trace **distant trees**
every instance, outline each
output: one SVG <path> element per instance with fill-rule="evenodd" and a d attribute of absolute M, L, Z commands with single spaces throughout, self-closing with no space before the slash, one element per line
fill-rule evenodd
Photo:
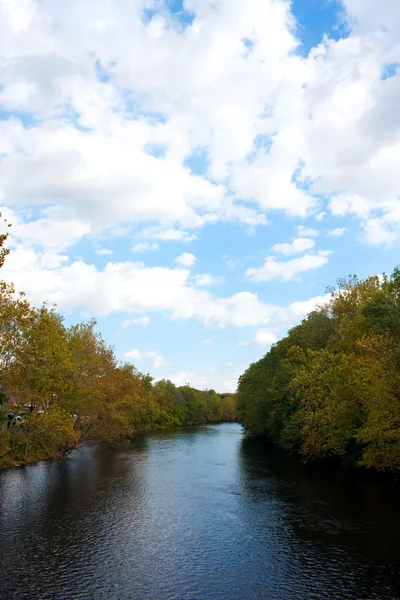
<path fill-rule="evenodd" d="M 177 426 L 215 422 L 236 419 L 235 395 L 219 396 L 214 390 L 200 391 L 189 386 L 177 387 L 170 381 L 153 382 L 152 376 L 139 373 L 132 364 L 118 362 L 112 347 L 108 346 L 96 329 L 96 322 L 92 320 L 66 328 L 61 316 L 44 304 L 39 308 L 32 307 L 23 293 L 17 294 L 13 286 L 0 281 L 0 467 L 19 461 L 26 461 L 62 455 L 69 451 L 81 441 L 93 441 L 100 440 L 112 442 L 131 437 L 138 431 L 166 426 Z M 9 234 L 3 232 L 0 236 L 0 268 L 9 252 L 4 246 Z M 20 417 L 19 425 L 8 418 L 10 411 Z"/>
<path fill-rule="evenodd" d="M 17 294 L 13 286 L 0 281 L 0 466 L 47 457 L 64 455 L 80 442 L 101 440 L 111 442 L 131 437 L 140 430 L 171 426 L 208 423 L 236 419 L 235 395 L 219 396 L 214 390 L 200 391 L 189 386 L 177 387 L 169 380 L 154 382 L 151 376 L 139 372 L 132 364 L 118 362 L 112 347 L 108 346 L 96 329 L 96 322 L 92 320 L 66 328 L 61 317 L 53 308 L 49 309 L 46 305 L 36 308 L 30 305 L 24 294 Z M 7 234 L 0 236 L 0 267 L 7 253 L 3 247 Z M 21 417 L 18 425 L 8 419 L 9 411 Z"/>
<path fill-rule="evenodd" d="M 331 299 L 327 304 L 314 311 L 256 363 L 252 364 L 239 379 L 237 399 L 240 420 L 249 432 L 263 435 L 285 449 L 298 452 L 307 459 L 339 457 L 350 463 L 382 470 L 400 469 L 400 271 L 397 267 L 390 277 L 371 277 L 363 281 L 354 276 L 338 281 L 338 290 L 331 290 Z"/>
<path fill-rule="evenodd" d="M 162 380 L 154 383 L 151 376 L 140 373 L 132 364 L 117 362 L 113 348 L 109 347 L 96 330 L 96 322 L 93 320 L 66 328 L 61 317 L 53 310 L 43 306 L 38 309 L 31 307 L 25 298 L 16 296 L 12 287 L 4 285 L 0 289 L 0 377 L 3 423 L 0 439 L 0 466 L 19 461 L 62 455 L 81 441 L 101 440 L 111 442 L 133 437 L 136 431 L 161 427 L 209 423 L 236 419 L 235 395 L 220 396 L 214 391 L 199 391 L 189 386 L 177 387 L 170 381 Z M 22 416 L 23 422 L 17 427 L 7 422 L 9 408 L 16 414 Z"/>

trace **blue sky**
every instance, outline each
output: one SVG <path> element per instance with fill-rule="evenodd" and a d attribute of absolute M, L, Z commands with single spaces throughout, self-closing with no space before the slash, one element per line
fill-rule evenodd
<path fill-rule="evenodd" d="M 132 361 L 138 369 L 183 384 L 232 392 L 242 371 L 325 298 L 325 289 L 339 277 L 356 272 L 360 277 L 391 270 L 398 261 L 400 232 L 400 114 L 398 110 L 400 50 L 400 4 L 395 0 L 314 0 L 171 0 L 122 0 L 55 3 L 50 0 L 0 0 L 0 206 L 12 224 L 11 253 L 1 275 L 26 292 L 34 303 L 55 303 L 68 324 L 95 316 L 100 330 L 122 360 Z"/>

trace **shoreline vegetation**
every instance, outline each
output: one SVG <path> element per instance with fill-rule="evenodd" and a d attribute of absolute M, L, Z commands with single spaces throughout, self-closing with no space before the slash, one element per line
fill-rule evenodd
<path fill-rule="evenodd" d="M 375 276 L 362 280 L 354 276 L 339 280 L 336 289 L 329 289 L 330 300 L 310 313 L 300 324 L 289 331 L 288 335 L 272 346 L 269 352 L 257 362 L 252 363 L 239 379 L 237 394 L 239 421 L 249 434 L 261 436 L 286 451 L 299 454 L 306 461 L 328 459 L 340 460 L 343 465 L 362 467 L 382 471 L 398 471 L 400 467 L 400 268 L 396 267 L 391 276 Z"/>
<path fill-rule="evenodd" d="M 237 420 L 235 394 L 218 394 L 213 390 L 200 391 L 187 385 L 178 387 L 168 380 L 154 381 L 150 375 L 141 373 L 131 364 L 117 361 L 113 348 L 107 345 L 99 333 L 94 330 L 97 323 L 93 320 L 66 328 L 60 315 L 44 305 L 38 309 L 31 306 L 23 295 L 16 296 L 13 286 L 0 283 L 1 371 L 0 410 L 0 468 L 17 466 L 51 458 L 62 458 L 82 444 L 100 442 L 114 443 L 133 439 L 137 433 L 165 428 L 233 421 Z"/>
<path fill-rule="evenodd" d="M 93 319 L 67 328 L 54 308 L 31 306 L 24 293 L 17 293 L 13 285 L 0 281 L 0 469 L 64 456 L 83 443 L 131 441 L 137 433 L 168 427 L 238 421 L 248 433 L 262 437 L 284 450 L 298 454 L 305 460 L 340 459 L 344 465 L 396 472 L 400 469 L 400 268 L 396 267 L 391 276 L 375 276 L 362 280 L 354 276 L 339 280 L 336 289 L 330 289 L 330 299 L 311 313 L 270 349 L 264 357 L 249 366 L 239 379 L 237 393 L 218 394 L 213 390 L 200 391 L 187 385 L 178 387 L 168 380 L 155 381 L 150 375 L 141 373 L 130 363 L 117 361 L 114 351 L 96 330 L 96 323 Z M 9 234 L 0 234 L 0 268 L 10 251 L 4 246 Z"/>
<path fill-rule="evenodd" d="M 13 287 L 0 282 L 1 372 L 0 405 L 0 468 L 22 465 L 50 458 L 61 458 L 83 443 L 102 442 L 113 443 L 133 439 L 138 432 L 155 430 L 167 427 L 178 427 L 237 420 L 235 394 L 218 394 L 213 390 L 200 391 L 187 385 L 178 387 L 168 380 L 154 381 L 150 375 L 141 373 L 131 364 L 117 361 L 113 348 L 107 345 L 99 333 L 94 330 L 97 323 L 93 320 L 66 328 L 60 315 L 44 305 L 38 309 L 32 307 L 23 295 L 16 295 Z"/>
<path fill-rule="evenodd" d="M 155 381 L 150 375 L 139 372 L 131 363 L 118 362 L 112 347 L 108 346 L 96 329 L 95 319 L 66 328 L 55 308 L 48 308 L 45 303 L 39 308 L 33 307 L 23 293 L 16 293 L 13 285 L 0 282 L 0 469 L 65 456 L 81 443 L 100 442 L 112 443 L 133 438 L 137 432 L 170 426 L 175 427 L 237 420 L 235 394 L 217 394 L 214 390 L 200 391 L 187 385 L 178 387 L 168 380 Z M 9 252 L 4 246 L 7 236 L 6 232 L 0 236 L 0 268 Z"/>
<path fill-rule="evenodd" d="M 35 464 L 54 460 L 59 461 L 65 459 L 74 451 L 83 448 L 91 447 L 100 444 L 105 444 L 110 447 L 121 448 L 126 448 L 133 444 L 136 438 L 147 433 L 153 433 L 171 430 L 195 427 L 202 427 L 208 425 L 221 425 L 225 423 L 237 423 L 237 418 L 233 419 L 217 421 L 211 421 L 200 423 L 186 423 L 182 425 L 161 425 L 148 429 L 143 429 L 136 431 L 131 437 L 120 437 L 111 441 L 102 439 L 85 440 L 79 441 L 73 446 L 59 450 L 50 454 L 50 452 L 39 456 L 33 452 L 28 453 L 27 457 L 20 460 L 16 460 L 2 463 L 0 461 L 0 471 L 12 468 L 17 468 Z M 13 449 L 10 454 L 14 453 Z"/>

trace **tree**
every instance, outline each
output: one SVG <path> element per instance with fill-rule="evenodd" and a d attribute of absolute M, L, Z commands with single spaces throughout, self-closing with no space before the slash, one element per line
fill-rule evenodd
<path fill-rule="evenodd" d="M 43 407 L 47 410 L 49 406 L 60 400 L 66 392 L 70 377 L 72 365 L 71 356 L 67 338 L 67 332 L 62 323 L 62 319 L 53 309 L 49 310 L 45 305 L 34 311 L 30 326 L 25 330 L 24 342 L 10 372 L 14 375 L 13 390 L 20 400 L 30 403 L 30 412 L 39 407 Z"/>
<path fill-rule="evenodd" d="M 20 359 L 21 355 L 26 344 L 26 338 L 27 332 L 32 325 L 35 317 L 35 311 L 31 308 L 23 293 L 17 296 L 13 285 L 0 281 L 0 401 L 2 410 L 1 429 L 7 429 L 8 407 L 9 397 L 15 393 L 14 378 L 16 365 Z"/>
<path fill-rule="evenodd" d="M 101 336 L 95 331 L 96 321 L 92 320 L 70 327 L 66 332 L 69 351 L 71 359 L 71 367 L 67 389 L 67 394 L 63 394 L 62 405 L 67 411 L 77 415 L 77 427 L 82 429 L 83 436 L 89 438 L 100 428 L 99 419 L 104 413 L 104 404 L 108 396 L 107 387 L 110 380 L 109 376 L 116 369 L 116 361 L 113 349 L 107 346 Z"/>
<path fill-rule="evenodd" d="M 289 450 L 298 452 L 308 459 L 335 456 L 366 467 L 378 469 L 400 469 L 400 270 L 397 266 L 390 277 L 371 277 L 360 281 L 355 275 L 339 280 L 337 289 L 331 291 L 330 302 L 313 312 L 257 362 L 252 364 L 240 378 L 238 388 L 238 407 L 241 422 L 249 432 L 267 436 L 271 440 Z"/>
<path fill-rule="evenodd" d="M 222 411 L 222 421 L 235 421 L 237 418 L 236 394 L 232 393 L 221 394 Z"/>
<path fill-rule="evenodd" d="M 308 458 L 322 458 L 326 456 L 344 456 L 349 443 L 363 422 L 362 409 L 359 405 L 358 398 L 354 391 L 354 386 L 357 382 L 357 366 L 354 355 L 336 354 L 326 349 L 321 351 L 303 350 L 293 348 L 290 355 L 298 362 L 290 385 L 296 407 L 282 432 L 283 443 L 286 448 L 295 449 Z"/>
<path fill-rule="evenodd" d="M 9 235 L 8 231 L 6 231 L 0 234 L 0 269 L 4 264 L 6 256 L 11 252 L 8 248 L 5 248 L 5 243 L 7 240 Z M 6 227 L 9 228 L 11 227 L 11 224 L 7 222 L 7 219 L 3 218 L 3 223 L 6 224 Z M 0 212 L 0 220 L 2 216 Z"/>

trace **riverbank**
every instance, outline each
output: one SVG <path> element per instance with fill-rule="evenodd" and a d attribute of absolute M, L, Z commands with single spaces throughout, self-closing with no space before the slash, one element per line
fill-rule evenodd
<path fill-rule="evenodd" d="M 108 442 L 100 439 L 88 441 L 88 440 L 78 443 L 71 447 L 57 453 L 47 453 L 42 449 L 41 453 L 32 454 L 32 452 L 28 453 L 26 457 L 16 460 L 12 458 L 12 452 L 9 451 L 9 460 L 2 462 L 1 459 L 6 457 L 0 456 L 0 471 L 12 468 L 16 468 L 37 463 L 39 462 L 52 460 L 56 461 L 65 459 L 75 450 L 81 448 L 101 443 L 115 447 L 129 447 L 135 442 L 135 438 L 140 435 L 153 432 L 178 429 L 211 425 L 220 425 L 224 423 L 237 423 L 236 419 L 229 421 L 222 421 L 203 423 L 189 423 L 179 426 L 160 425 L 151 429 L 143 429 L 135 433 L 133 437 L 120 439 L 113 442 Z M 21 450 L 25 451 L 24 447 L 25 443 L 21 444 Z"/>
<path fill-rule="evenodd" d="M 38 308 L 30 304 L 25 295 L 17 293 L 12 285 L 0 281 L 0 319 L 2 328 L 0 406 L 0 467 L 28 463 L 48 457 L 57 457 L 64 454 L 83 440 L 113 442 L 129 438 L 142 429 L 149 430 L 164 426 L 182 426 L 186 424 L 216 422 L 235 419 L 237 415 L 235 394 L 219 394 L 214 390 L 197 390 L 189 385 L 177 386 L 168 380 L 155 381 L 149 374 L 140 373 L 131 362 L 120 362 L 116 356 L 114 348 L 107 344 L 98 331 L 96 321 L 91 320 L 66 327 L 60 314 L 44 305 Z M 24 426 L 18 432 L 10 431 L 6 428 L 17 421 Z"/>
<path fill-rule="evenodd" d="M 392 275 L 359 280 L 354 276 L 339 281 L 338 289 L 332 290 L 330 300 L 310 313 L 301 323 L 289 331 L 288 335 L 275 344 L 261 359 L 251 365 L 239 378 L 237 403 L 240 420 L 248 432 L 264 436 L 279 447 L 298 454 L 306 460 L 336 459 L 355 466 L 374 470 L 400 472 L 400 268 L 395 268 Z"/>

